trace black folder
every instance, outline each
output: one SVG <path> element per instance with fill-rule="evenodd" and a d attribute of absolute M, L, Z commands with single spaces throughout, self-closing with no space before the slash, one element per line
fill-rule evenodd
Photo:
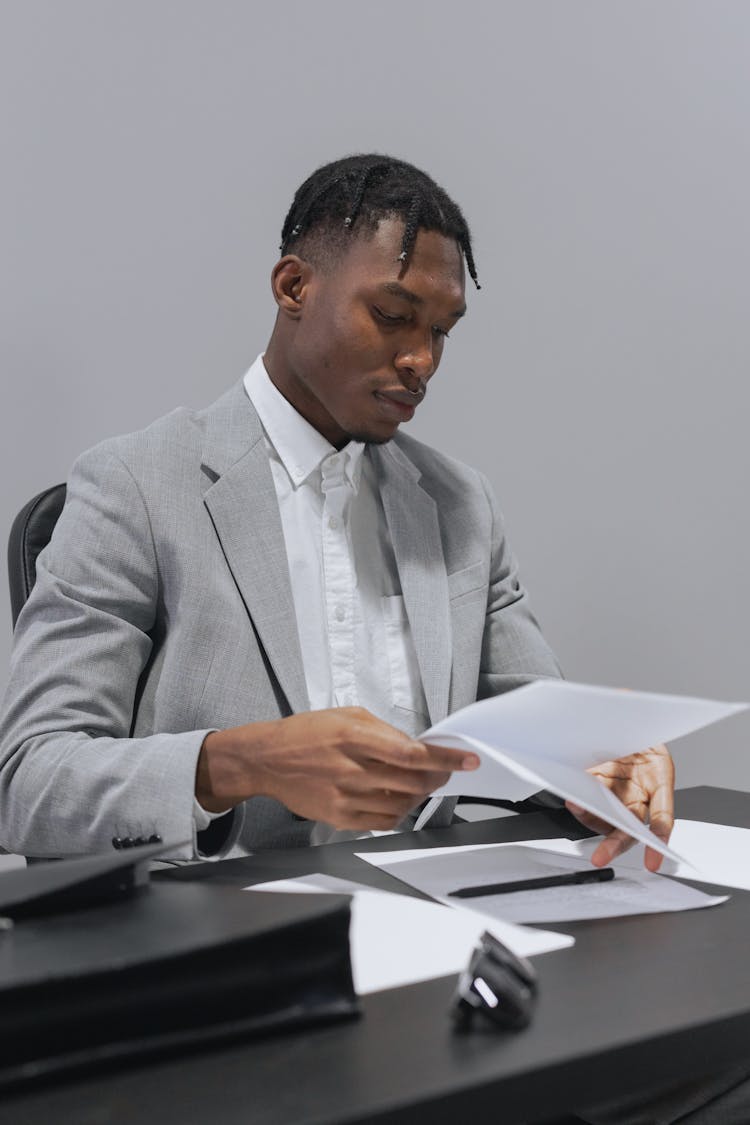
<path fill-rule="evenodd" d="M 358 1008 L 352 981 L 348 936 L 350 915 L 348 897 L 248 893 L 221 884 L 156 882 L 114 901 L 62 910 L 40 917 L 19 917 L 10 928 L 0 931 L 0 1089 L 66 1069 L 78 1069 L 145 1052 L 181 1049 L 194 1044 L 356 1015 Z"/>

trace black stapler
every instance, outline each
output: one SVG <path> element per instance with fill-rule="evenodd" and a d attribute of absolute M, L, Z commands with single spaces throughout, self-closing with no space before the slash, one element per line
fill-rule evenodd
<path fill-rule="evenodd" d="M 468 967 L 460 974 L 450 1010 L 458 1028 L 465 1029 L 471 1024 L 474 1014 L 479 1013 L 497 1027 L 519 1029 L 528 1025 L 532 1017 L 537 995 L 537 974 L 529 961 L 516 955 L 490 933 L 485 931 L 471 956 Z"/>

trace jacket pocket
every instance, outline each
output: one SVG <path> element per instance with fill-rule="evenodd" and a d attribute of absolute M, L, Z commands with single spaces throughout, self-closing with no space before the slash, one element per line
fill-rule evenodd
<path fill-rule="evenodd" d="M 488 567 L 485 562 L 480 561 L 467 567 L 447 575 L 449 598 L 452 604 L 458 599 L 470 594 L 486 596 L 488 584 Z"/>

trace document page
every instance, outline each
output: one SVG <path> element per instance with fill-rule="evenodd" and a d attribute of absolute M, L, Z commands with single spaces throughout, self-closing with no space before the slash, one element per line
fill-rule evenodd
<path fill-rule="evenodd" d="M 559 852 L 551 850 L 549 841 L 543 841 L 544 846 L 504 844 L 380 853 L 359 853 L 359 857 L 395 877 L 446 904 L 479 911 L 494 918 L 517 923 L 555 923 L 585 919 L 692 909 L 717 905 L 727 897 L 711 896 L 668 878 L 639 869 L 617 870 L 615 878 L 608 882 L 581 884 L 485 895 L 481 897 L 457 899 L 449 897 L 451 892 L 464 888 L 498 884 L 592 870 L 589 861 L 572 853 L 567 847 Z"/>
<path fill-rule="evenodd" d="M 482 763 L 475 772 L 453 772 L 448 783 L 434 794 L 502 798 L 516 801 L 544 788 L 590 811 L 678 862 L 681 856 L 657 839 L 605 786 L 586 772 L 587 768 L 607 760 L 622 757 L 677 738 L 747 708 L 745 703 L 725 703 L 696 698 L 628 691 L 553 680 L 540 680 L 511 692 L 473 704 L 447 717 L 419 736 L 423 741 L 470 748 L 479 754 Z"/>
<path fill-rule="evenodd" d="M 750 891 L 750 829 L 690 820 L 676 819 L 671 841 L 683 857 L 684 861 L 664 860 L 661 873 Z M 643 867 L 643 847 L 630 850 L 615 861 L 615 866 L 629 869 Z M 576 849 L 575 854 L 589 858 L 600 837 L 569 844 Z"/>
<path fill-rule="evenodd" d="M 359 995 L 459 972 L 466 967 L 472 950 L 485 930 L 489 930 L 518 955 L 527 957 L 573 945 L 574 939 L 569 935 L 525 928 L 476 911 L 448 909 L 444 906 L 403 894 L 393 894 L 327 875 L 317 874 L 266 883 L 245 888 L 252 892 L 336 893 L 353 895 L 350 943 L 355 988 Z"/>

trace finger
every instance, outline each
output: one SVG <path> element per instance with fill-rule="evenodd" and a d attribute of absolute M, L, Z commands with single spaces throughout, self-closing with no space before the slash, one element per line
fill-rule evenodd
<path fill-rule="evenodd" d="M 660 868 L 663 861 L 664 857 L 661 853 L 652 848 L 647 847 L 645 851 L 644 860 L 645 867 L 652 872 L 657 872 Z"/>
<path fill-rule="evenodd" d="M 566 806 L 571 813 L 585 825 L 605 837 L 592 854 L 591 863 L 598 867 L 606 866 L 635 843 L 633 838 L 623 831 L 615 828 L 570 801 L 566 801 Z"/>
<path fill-rule="evenodd" d="M 650 814 L 650 826 L 655 835 L 666 844 L 669 840 L 674 826 L 674 808 L 673 787 L 668 781 L 657 789 L 652 799 Z M 647 847 L 644 859 L 645 865 L 648 870 L 655 872 L 659 870 L 663 861 L 663 855 L 652 848 Z"/>
<path fill-rule="evenodd" d="M 601 867 L 606 866 L 615 860 L 620 855 L 629 849 L 636 842 L 627 833 L 619 829 L 613 829 L 597 847 L 591 857 L 591 861 L 594 866 Z"/>
<path fill-rule="evenodd" d="M 472 752 L 428 743 L 412 738 L 360 708 L 338 709 L 338 715 L 345 720 L 339 727 L 337 742 L 339 750 L 356 758 L 369 757 L 401 768 L 434 771 L 474 770 L 480 765 L 479 756 Z"/>
<path fill-rule="evenodd" d="M 471 771 L 477 769 L 481 763 L 479 756 L 475 753 L 448 747 L 416 741 L 413 744 L 415 757 L 413 768 L 433 772 L 437 771 L 451 773 L 455 771 Z"/>
<path fill-rule="evenodd" d="M 367 806 L 363 807 L 349 806 L 343 802 L 333 813 L 330 822 L 335 828 L 360 831 L 369 830 L 387 830 L 396 828 L 413 807 L 411 803 L 406 802 L 406 807 L 395 807 L 387 796 L 379 798 L 372 794 L 367 796 Z"/>
<path fill-rule="evenodd" d="M 621 830 L 617 830 L 600 819 L 566 802 L 568 809 L 588 828 L 606 837 L 592 855 L 592 862 L 597 866 L 604 866 L 612 862 L 616 857 L 634 844 L 635 840 Z M 644 862 L 647 869 L 654 872 L 659 869 L 663 860 L 663 854 L 648 846 L 645 851 Z M 646 808 L 642 805 L 631 809 L 641 820 L 645 820 Z"/>
<path fill-rule="evenodd" d="M 674 803 L 673 774 L 664 777 L 654 789 L 651 795 L 649 810 L 649 820 L 652 831 L 662 840 L 666 843 L 669 839 L 674 826 Z"/>
<path fill-rule="evenodd" d="M 426 744 L 419 741 L 405 738 L 394 739 L 384 736 L 381 741 L 372 743 L 369 755 L 378 760 L 401 769 L 427 771 L 452 772 L 456 770 L 473 770 L 479 767 L 480 760 L 477 754 L 433 744 Z"/>
<path fill-rule="evenodd" d="M 352 813 L 358 815 L 364 812 L 378 815 L 395 816 L 399 821 L 419 803 L 419 798 L 415 799 L 413 795 L 393 792 L 389 790 L 373 790 L 350 798 L 347 796 L 340 806 L 346 814 Z"/>
<path fill-rule="evenodd" d="M 340 791 L 355 795 L 360 795 L 377 790 L 387 790 L 410 795 L 415 801 L 428 795 L 445 785 L 450 777 L 450 773 L 399 769 L 385 766 L 379 762 L 366 762 L 356 766 L 339 784 Z"/>

